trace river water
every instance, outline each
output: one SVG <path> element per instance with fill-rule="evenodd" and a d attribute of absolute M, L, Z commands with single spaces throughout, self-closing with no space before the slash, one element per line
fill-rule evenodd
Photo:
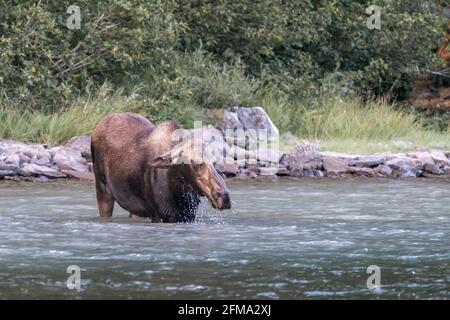
<path fill-rule="evenodd" d="M 283 179 L 278 181 L 259 180 L 245 181 L 228 181 L 234 210 L 225 212 L 216 211 L 203 204 L 195 224 L 153 224 L 144 219 L 129 219 L 124 211 L 116 207 L 114 217 L 103 221 L 97 215 L 94 184 L 81 182 L 25 183 L 0 182 L 0 299 L 14 298 L 137 299 L 166 299 L 177 298 L 208 299 L 213 298 L 288 299 L 368 299 L 450 299 L 450 182 L 424 179 L 394 180 L 335 180 Z M 66 288 L 67 266 L 80 266 L 81 288 L 72 290 Z M 381 288 L 367 289 L 367 267 L 379 266 Z"/>

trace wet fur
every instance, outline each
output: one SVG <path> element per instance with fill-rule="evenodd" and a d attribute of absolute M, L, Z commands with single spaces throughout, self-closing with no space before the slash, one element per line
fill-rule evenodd
<path fill-rule="evenodd" d="M 175 144 L 171 141 L 171 133 L 180 127 L 175 121 L 167 121 L 156 126 L 143 117 L 132 113 L 122 113 L 109 115 L 99 123 L 93 133 L 91 147 L 96 184 L 97 198 L 100 214 L 104 217 L 111 217 L 115 201 L 123 208 L 134 215 L 151 218 L 155 222 L 193 222 L 200 199 L 200 194 L 190 182 L 191 176 L 180 166 L 174 166 L 167 169 L 154 168 L 149 165 L 153 159 L 171 150 Z"/>

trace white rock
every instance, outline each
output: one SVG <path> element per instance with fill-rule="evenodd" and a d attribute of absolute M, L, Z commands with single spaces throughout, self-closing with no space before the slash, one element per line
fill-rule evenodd
<path fill-rule="evenodd" d="M 71 139 L 65 144 L 65 147 L 72 149 L 78 150 L 84 158 L 89 159 L 91 159 L 91 138 L 88 136 L 76 136 Z"/>
<path fill-rule="evenodd" d="M 22 168 L 18 169 L 18 171 L 21 175 L 26 176 L 38 176 L 43 175 L 49 177 L 56 178 L 60 178 L 65 177 L 67 176 L 63 173 L 48 167 L 42 166 L 36 165 L 38 164 L 25 163 Z"/>
<path fill-rule="evenodd" d="M 447 158 L 443 152 L 437 151 L 432 151 L 431 153 L 431 157 L 436 165 L 441 166 L 449 166 L 450 164 L 450 162 Z"/>

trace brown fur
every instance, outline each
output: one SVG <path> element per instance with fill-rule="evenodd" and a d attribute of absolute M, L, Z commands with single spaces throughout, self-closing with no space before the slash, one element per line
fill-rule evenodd
<path fill-rule="evenodd" d="M 219 209 L 227 209 L 231 206 L 227 189 L 224 180 L 216 171 L 211 163 L 194 164 L 171 164 L 175 161 L 169 155 L 175 143 L 171 141 L 171 133 L 181 127 L 174 121 L 167 121 L 156 126 L 142 116 L 131 113 L 111 114 L 99 122 L 92 135 L 91 147 L 96 185 L 98 207 L 101 217 L 111 217 L 115 201 L 132 215 L 151 218 L 155 222 L 189 222 L 194 220 L 200 196 L 207 196 L 213 206 Z"/>

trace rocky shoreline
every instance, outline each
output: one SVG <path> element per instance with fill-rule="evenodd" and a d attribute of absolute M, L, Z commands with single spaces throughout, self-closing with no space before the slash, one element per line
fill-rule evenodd
<path fill-rule="evenodd" d="M 227 177 L 235 177 L 245 179 L 252 179 L 260 177 L 274 177 L 287 176 L 294 177 L 327 178 L 371 177 L 382 178 L 402 178 L 421 177 L 450 178 L 450 152 L 420 149 L 413 152 L 399 154 L 387 153 L 372 155 L 357 155 L 329 152 L 319 152 L 310 144 L 299 144 L 290 153 L 284 153 L 274 150 L 270 161 L 261 157 L 248 157 L 243 161 L 234 161 L 234 163 L 216 164 L 216 169 Z M 46 182 L 61 179 L 94 180 L 90 150 L 90 138 L 86 136 L 72 138 L 67 144 L 60 146 L 51 146 L 40 144 L 26 144 L 18 141 L 0 140 L 0 180 Z M 278 163 L 274 163 L 273 153 L 279 159 Z"/>
<path fill-rule="evenodd" d="M 234 177 L 242 179 L 252 179 L 260 177 L 268 177 L 275 178 L 280 176 L 322 178 L 368 177 L 382 178 L 404 178 L 419 177 L 450 178 L 450 152 L 417 148 L 414 152 L 400 153 L 385 153 L 373 155 L 357 155 L 318 151 L 312 144 L 300 143 L 290 152 L 282 152 L 277 148 L 278 130 L 261 107 L 246 108 L 236 107 L 223 113 L 221 125 L 217 128 L 209 125 L 185 131 L 191 134 L 198 134 L 219 160 L 215 165 L 217 170 L 226 177 Z M 10 140 L 0 140 L 0 180 L 47 182 L 59 179 L 94 180 L 90 147 L 90 136 L 78 136 L 61 146 L 51 146 L 43 144 L 31 144 Z"/>

